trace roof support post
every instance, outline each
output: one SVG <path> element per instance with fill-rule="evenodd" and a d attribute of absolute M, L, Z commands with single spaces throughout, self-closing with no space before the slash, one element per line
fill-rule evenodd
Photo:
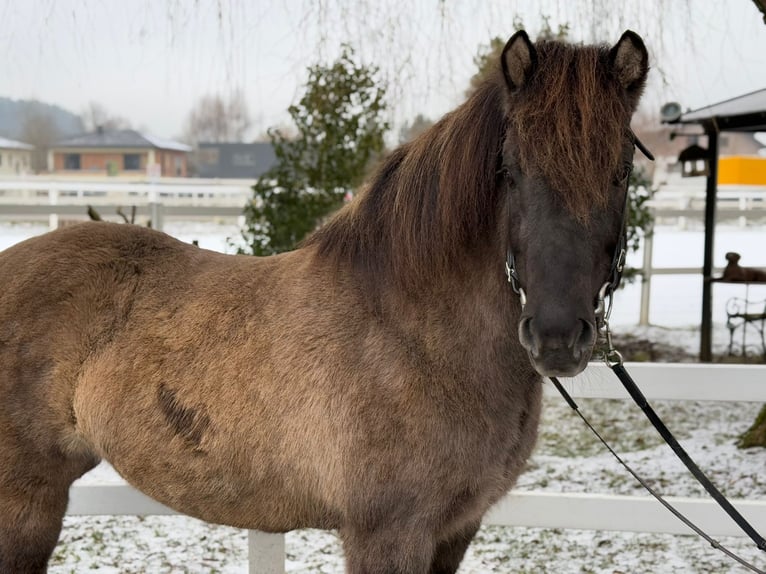
<path fill-rule="evenodd" d="M 713 254 L 715 226 L 718 160 L 718 134 L 714 127 L 706 131 L 708 142 L 708 170 L 706 188 L 705 211 L 705 221 L 704 226 L 705 230 L 704 247 L 702 306 L 702 312 L 700 346 L 700 361 L 705 362 L 711 362 L 712 358 L 712 290 Z"/>

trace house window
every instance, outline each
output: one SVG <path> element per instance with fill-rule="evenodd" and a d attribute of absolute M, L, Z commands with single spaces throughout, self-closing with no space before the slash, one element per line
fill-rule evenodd
<path fill-rule="evenodd" d="M 178 176 L 182 176 L 183 174 L 183 158 L 179 156 L 176 156 L 174 161 L 175 165 L 175 175 Z"/>
<path fill-rule="evenodd" d="M 124 154 L 123 157 L 124 166 L 124 170 L 140 170 L 140 154 Z"/>
<path fill-rule="evenodd" d="M 81 170 L 81 158 L 80 154 L 64 154 L 64 168 L 67 170 Z"/>
<path fill-rule="evenodd" d="M 0 154 L 0 166 L 2 166 L 2 154 Z"/>

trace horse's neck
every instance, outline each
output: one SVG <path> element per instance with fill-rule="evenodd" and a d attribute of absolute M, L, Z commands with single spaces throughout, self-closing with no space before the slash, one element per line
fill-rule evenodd
<path fill-rule="evenodd" d="M 435 276 L 430 284 L 411 288 L 406 292 L 392 293 L 382 298 L 384 315 L 388 321 L 400 324 L 404 330 L 418 333 L 421 337 L 432 341 L 443 340 L 444 346 L 435 348 L 450 349 L 456 344 L 466 348 L 490 345 L 511 346 L 519 343 L 514 326 L 518 319 L 519 308 L 511 290 L 504 277 L 502 260 L 495 261 L 490 257 L 483 263 L 477 261 L 473 266 L 456 266 L 446 275 Z"/>

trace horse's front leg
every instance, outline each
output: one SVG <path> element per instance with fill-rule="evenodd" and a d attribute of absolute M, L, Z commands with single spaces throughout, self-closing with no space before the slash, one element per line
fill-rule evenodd
<path fill-rule="evenodd" d="M 421 529 L 417 531 L 394 523 L 378 524 L 371 528 L 346 527 L 341 530 L 346 561 L 346 574 L 429 574 L 435 550 L 435 541 Z"/>
<path fill-rule="evenodd" d="M 479 523 L 475 523 L 465 528 L 450 538 L 439 542 L 436 548 L 429 574 L 455 574 L 459 568 L 466 551 L 474 537 L 479 527 Z"/>

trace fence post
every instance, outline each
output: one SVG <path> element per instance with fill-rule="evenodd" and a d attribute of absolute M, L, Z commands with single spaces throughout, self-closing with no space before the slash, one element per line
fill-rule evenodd
<path fill-rule="evenodd" d="M 648 327 L 649 323 L 652 266 L 653 256 L 653 240 L 652 235 L 653 229 L 649 228 L 645 234 L 643 240 L 644 244 L 643 259 L 643 268 L 641 280 L 640 314 L 639 319 L 639 325 Z"/>
<path fill-rule="evenodd" d="M 748 207 L 748 196 L 741 196 L 738 201 L 738 208 L 743 212 L 747 211 Z M 738 223 L 739 227 L 745 228 L 747 225 L 747 216 L 743 214 L 738 217 Z"/>
<path fill-rule="evenodd" d="M 248 530 L 248 570 L 249 574 L 285 574 L 285 545 L 284 534 L 279 533 L 273 534 L 252 530 Z"/>
<path fill-rule="evenodd" d="M 153 182 L 149 184 L 147 196 L 149 207 L 149 215 L 151 226 L 154 230 L 163 231 L 163 207 L 155 184 Z"/>
<path fill-rule="evenodd" d="M 59 193 L 58 187 L 53 184 L 51 184 L 48 190 L 49 203 L 52 207 L 58 205 Z M 59 218 L 58 213 L 49 213 L 49 230 L 54 230 L 58 228 L 59 222 Z"/>

